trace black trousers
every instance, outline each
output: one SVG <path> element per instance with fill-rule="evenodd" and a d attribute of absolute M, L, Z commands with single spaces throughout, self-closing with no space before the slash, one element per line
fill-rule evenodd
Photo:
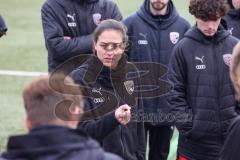
<path fill-rule="evenodd" d="M 148 123 L 145 123 L 145 133 L 146 137 L 148 132 L 149 137 L 149 151 L 148 160 L 167 160 L 170 148 L 170 141 L 172 137 L 173 133 L 173 127 L 169 126 L 161 126 L 157 125 L 155 126 Z"/>

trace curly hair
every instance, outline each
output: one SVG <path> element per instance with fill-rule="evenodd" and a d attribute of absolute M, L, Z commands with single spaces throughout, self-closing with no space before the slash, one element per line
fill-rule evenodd
<path fill-rule="evenodd" d="M 225 0 L 190 0 L 189 11 L 189 12 L 197 18 L 202 20 L 205 21 L 211 20 L 215 21 L 220 18 L 224 17 L 227 13 L 229 9 L 229 5 L 227 4 Z"/>

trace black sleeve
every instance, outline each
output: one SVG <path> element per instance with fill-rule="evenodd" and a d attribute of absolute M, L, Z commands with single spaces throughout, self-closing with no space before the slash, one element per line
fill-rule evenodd
<path fill-rule="evenodd" d="M 235 160 L 239 158 L 240 154 L 239 150 L 240 146 L 239 140 L 240 130 L 240 117 L 238 117 L 236 121 L 234 121 L 232 125 L 229 128 L 226 140 L 225 141 L 223 148 L 221 153 L 220 160 Z"/>
<path fill-rule="evenodd" d="M 52 8 L 48 3 L 45 3 L 42 8 L 41 11 L 42 23 L 45 40 L 46 45 L 47 49 L 51 51 L 52 54 L 53 52 L 53 58 L 56 59 L 63 61 L 74 56 L 84 53 L 90 53 L 92 50 L 92 35 L 86 35 L 78 37 L 70 37 L 73 38 L 68 40 L 64 39 L 64 35 L 62 27 L 57 20 L 58 18 L 56 14 Z"/>
<path fill-rule="evenodd" d="M 187 102 L 186 87 L 186 80 L 187 74 L 186 63 L 184 57 L 178 44 L 173 50 L 173 53 L 170 61 L 168 78 L 170 83 L 172 84 L 173 88 L 170 92 L 170 95 L 167 100 L 171 109 L 172 114 L 177 118 L 175 118 L 175 122 L 176 126 L 181 134 L 184 134 L 192 128 L 192 121 L 191 117 L 192 113 L 190 107 L 189 107 Z"/>
<path fill-rule="evenodd" d="M 97 119 L 95 119 L 88 121 L 84 122 L 80 122 L 78 128 L 84 131 L 88 134 L 93 138 L 101 142 L 102 140 L 103 139 L 110 133 L 119 125 L 119 122 L 116 120 L 115 115 L 115 111 L 113 111 Z"/>

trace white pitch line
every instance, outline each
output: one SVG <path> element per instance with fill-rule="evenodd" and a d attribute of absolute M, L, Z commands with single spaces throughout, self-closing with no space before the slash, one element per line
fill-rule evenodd
<path fill-rule="evenodd" d="M 16 76 L 22 76 L 31 77 L 43 75 L 47 75 L 49 73 L 43 72 L 34 72 L 20 71 L 6 70 L 0 70 L 0 75 Z"/>

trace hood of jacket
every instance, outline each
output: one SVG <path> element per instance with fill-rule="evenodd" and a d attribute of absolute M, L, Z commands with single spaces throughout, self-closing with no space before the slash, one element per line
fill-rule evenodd
<path fill-rule="evenodd" d="M 67 159 L 71 156 L 71 159 L 75 159 L 74 157 L 75 155 L 77 160 L 80 157 L 91 160 L 100 159 L 103 155 L 103 151 L 100 147 L 98 143 L 88 137 L 86 134 L 79 130 L 75 130 L 64 127 L 56 126 L 40 126 L 33 129 L 29 134 L 17 136 L 13 136 L 9 138 L 9 140 L 6 152 L 2 154 L 2 157 L 8 159 L 50 159 L 54 160 Z"/>
<path fill-rule="evenodd" d="M 151 14 L 150 8 L 149 6 L 150 0 L 145 0 L 141 7 L 140 8 L 137 12 L 137 16 L 138 15 L 147 23 L 151 26 L 156 29 L 162 29 L 166 28 L 170 25 L 176 21 L 179 16 L 179 15 L 172 1 L 170 0 L 168 4 L 168 12 L 166 16 L 161 16 L 158 18 L 154 18 Z"/>
<path fill-rule="evenodd" d="M 215 34 L 214 36 L 210 37 L 205 36 L 197 27 L 196 25 L 190 29 L 185 33 L 184 37 L 186 37 L 194 40 L 204 44 L 216 43 L 216 44 L 220 42 L 229 36 L 230 34 L 227 30 L 226 31 L 222 25 L 219 26 L 218 30 Z"/>

